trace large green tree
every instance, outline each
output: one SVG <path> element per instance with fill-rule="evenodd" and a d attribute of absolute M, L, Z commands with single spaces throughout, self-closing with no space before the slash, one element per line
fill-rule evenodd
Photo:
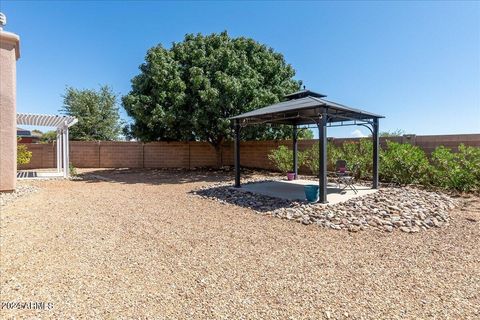
<path fill-rule="evenodd" d="M 47 132 L 43 133 L 40 139 L 40 142 L 43 143 L 51 143 L 57 139 L 57 132 L 53 130 L 49 130 L 51 131 L 45 131 Z"/>
<path fill-rule="evenodd" d="M 293 79 L 295 72 L 291 65 L 287 64 L 282 54 L 276 52 L 272 49 L 251 39 L 242 37 L 232 38 L 225 32 L 206 36 L 199 34 L 187 34 L 182 42 L 174 43 L 169 50 L 159 45 L 148 50 L 145 61 L 140 67 L 140 74 L 133 78 L 131 92 L 122 99 L 124 108 L 134 121 L 129 127 L 131 135 L 143 141 L 172 140 L 195 141 L 209 141 L 219 152 L 222 142 L 232 137 L 232 129 L 229 117 L 274 103 L 281 101 L 284 95 L 299 90 L 301 83 Z M 248 127 L 242 134 L 245 139 L 281 139 L 291 137 L 292 129 L 287 126 L 263 126 Z"/>
<path fill-rule="evenodd" d="M 67 87 L 64 96 L 63 106 L 61 110 L 64 114 L 74 116 L 78 119 L 78 123 L 69 128 L 70 139 L 75 140 L 114 140 L 118 139 L 122 126 L 119 115 L 119 109 L 117 105 L 117 98 L 110 87 L 105 85 L 96 90 L 91 89 L 81 90 L 70 87 Z"/>

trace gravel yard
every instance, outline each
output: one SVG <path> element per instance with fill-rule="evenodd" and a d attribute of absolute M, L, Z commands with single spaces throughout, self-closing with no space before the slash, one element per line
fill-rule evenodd
<path fill-rule="evenodd" d="M 1 287 L 2 315 L 9 317 L 73 318 L 244 319 L 270 318 L 275 319 L 409 319 L 416 318 L 455 319 L 480 319 L 480 202 L 478 196 L 458 200 L 459 206 L 449 213 L 449 224 L 417 233 L 376 231 L 350 232 L 321 227 L 313 223 L 306 225 L 264 214 L 255 214 L 252 209 L 200 197 L 192 193 L 208 184 L 212 185 L 232 178 L 221 172 L 201 172 L 130 170 L 97 170 L 89 179 L 69 181 L 21 181 L 23 189 L 34 190 L 1 205 Z M 5 302 L 52 302 L 53 308 L 46 310 L 6 310 Z"/>

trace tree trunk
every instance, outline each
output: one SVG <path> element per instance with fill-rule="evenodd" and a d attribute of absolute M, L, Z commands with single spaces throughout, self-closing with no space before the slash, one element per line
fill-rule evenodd
<path fill-rule="evenodd" d="M 218 137 L 215 139 L 208 139 L 208 142 L 214 147 L 216 155 L 216 168 L 219 169 L 221 168 L 223 164 L 222 153 L 222 147 L 224 139 L 223 137 Z"/>
<path fill-rule="evenodd" d="M 222 149 L 221 145 L 217 145 L 216 147 L 215 145 L 216 157 L 216 167 L 217 169 L 221 168 L 223 164 L 222 157 Z"/>

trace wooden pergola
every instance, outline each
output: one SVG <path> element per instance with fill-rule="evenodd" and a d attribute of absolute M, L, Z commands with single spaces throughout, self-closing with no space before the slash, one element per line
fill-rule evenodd
<path fill-rule="evenodd" d="M 69 127 L 70 127 L 78 122 L 77 118 L 70 116 L 51 115 L 37 114 L 17 113 L 17 125 L 43 126 L 55 128 L 57 133 L 56 146 L 56 155 L 57 173 L 63 173 L 64 178 L 69 176 Z"/>
<path fill-rule="evenodd" d="M 379 151 L 379 119 L 384 117 L 376 114 L 342 105 L 325 99 L 325 95 L 308 90 L 302 90 L 285 96 L 286 101 L 255 110 L 230 118 L 233 122 L 235 134 L 235 152 L 234 156 L 235 168 L 235 187 L 241 187 L 240 178 L 240 131 L 243 126 L 258 124 L 284 124 L 293 126 L 293 161 L 292 168 L 297 178 L 298 170 L 298 130 L 299 126 L 317 125 L 319 136 L 319 202 L 327 204 L 327 127 L 357 125 L 366 127 L 372 132 L 373 148 L 373 188 L 378 189 Z"/>

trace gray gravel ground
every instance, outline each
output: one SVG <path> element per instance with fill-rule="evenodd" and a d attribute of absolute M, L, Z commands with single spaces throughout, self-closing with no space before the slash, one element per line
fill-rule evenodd
<path fill-rule="evenodd" d="M 418 233 L 343 232 L 252 213 L 251 209 L 227 205 L 194 196 L 189 192 L 205 184 L 231 179 L 220 173 L 198 173 L 132 170 L 106 171 L 94 173 L 108 180 L 93 179 L 81 181 L 40 181 L 35 183 L 39 190 L 1 207 L 1 261 L 1 302 L 51 302 L 54 308 L 48 310 L 1 310 L 2 318 L 78 318 L 227 319 L 317 319 L 321 318 L 342 319 L 480 319 L 480 200 L 476 197 L 464 199 L 460 208 L 450 213 L 452 220 L 448 226 Z"/>

